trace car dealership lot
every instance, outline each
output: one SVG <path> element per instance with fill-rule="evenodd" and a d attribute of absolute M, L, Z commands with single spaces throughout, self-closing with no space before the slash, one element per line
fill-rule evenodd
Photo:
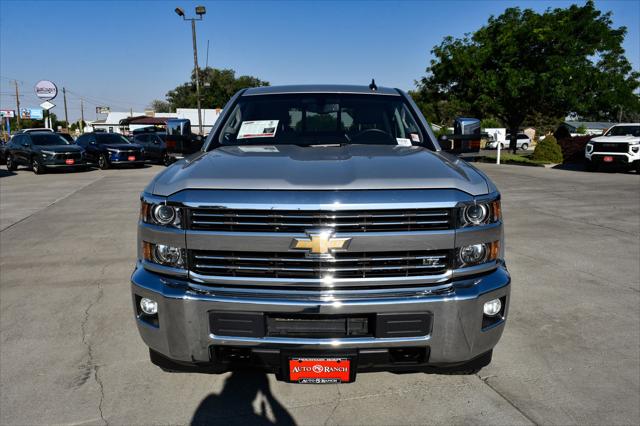
<path fill-rule="evenodd" d="M 137 424 L 206 422 L 247 423 L 262 416 L 271 421 L 313 424 L 483 423 L 488 424 L 637 424 L 640 420 L 640 193 L 640 177 L 633 174 L 596 173 L 479 164 L 502 190 L 505 222 L 507 260 L 513 279 L 511 312 L 502 341 L 497 346 L 492 364 L 475 376 L 375 373 L 359 374 L 356 383 L 341 385 L 295 385 L 277 382 L 273 376 L 250 372 L 219 375 L 167 374 L 152 365 L 134 324 L 128 281 L 134 263 L 139 192 L 161 167 L 36 175 L 22 168 L 14 174 L 0 171 L 0 424 L 83 423 Z"/>

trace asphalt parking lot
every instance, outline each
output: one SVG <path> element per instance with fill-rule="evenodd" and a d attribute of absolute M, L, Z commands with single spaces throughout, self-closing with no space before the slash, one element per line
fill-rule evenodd
<path fill-rule="evenodd" d="M 503 338 L 495 350 L 493 363 L 474 376 L 376 373 L 361 374 L 353 385 L 291 385 L 260 373 L 230 373 L 223 375 L 168 374 L 153 366 L 134 325 L 128 280 L 134 264 L 139 192 L 161 167 L 36 175 L 22 168 L 14 174 L 0 169 L 0 424 L 123 424 L 248 423 L 252 421 L 307 424 L 640 424 L 640 176 L 634 174 L 600 173 L 479 164 L 503 191 L 507 260 L 513 280 L 511 312 Z"/>

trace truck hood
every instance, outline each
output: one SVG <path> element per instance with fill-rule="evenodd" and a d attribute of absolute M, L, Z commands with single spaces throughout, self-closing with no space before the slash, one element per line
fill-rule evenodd
<path fill-rule="evenodd" d="M 119 143 L 116 143 L 112 144 L 103 144 L 99 146 L 110 149 L 125 150 L 125 151 L 129 150 L 133 150 L 140 149 L 142 145 L 134 144 Z"/>
<path fill-rule="evenodd" d="M 634 144 L 640 142 L 640 137 L 630 136 L 602 136 L 591 139 L 591 142 L 596 142 L 617 143 L 627 143 Z"/>
<path fill-rule="evenodd" d="M 158 175 L 145 191 L 160 196 L 168 196 L 185 189 L 280 190 L 359 190 L 382 189 L 458 189 L 472 195 L 488 194 L 490 187 L 482 174 L 467 163 L 445 153 L 434 152 L 418 146 L 360 145 L 301 147 L 293 145 L 278 146 L 229 146 L 216 149 L 176 163 Z"/>

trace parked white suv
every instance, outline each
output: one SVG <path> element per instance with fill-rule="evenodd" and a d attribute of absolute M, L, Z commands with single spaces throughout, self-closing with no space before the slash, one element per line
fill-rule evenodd
<path fill-rule="evenodd" d="M 587 171 L 595 171 L 602 166 L 615 166 L 619 168 L 634 169 L 640 174 L 640 123 L 622 123 L 612 127 L 602 136 L 591 139 L 587 144 L 585 150 L 585 159 Z"/>
<path fill-rule="evenodd" d="M 518 149 L 527 150 L 531 145 L 531 139 L 527 135 L 523 133 L 519 133 L 517 136 L 516 147 Z M 507 133 L 505 141 L 491 141 L 486 145 L 490 149 L 497 149 L 499 144 L 501 149 L 509 148 L 511 135 Z"/>

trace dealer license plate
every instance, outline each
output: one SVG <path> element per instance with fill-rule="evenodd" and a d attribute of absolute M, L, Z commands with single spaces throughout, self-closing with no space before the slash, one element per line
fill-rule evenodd
<path fill-rule="evenodd" d="M 603 161 L 606 162 L 613 162 L 613 157 L 611 156 L 604 156 Z"/>
<path fill-rule="evenodd" d="M 74 159 L 66 159 L 65 162 L 68 165 L 73 165 L 74 163 Z"/>
<path fill-rule="evenodd" d="M 351 372 L 350 368 L 351 366 L 350 359 L 346 358 L 291 358 L 289 361 L 289 378 L 291 382 L 310 384 L 345 383 L 350 382 Z"/>
<path fill-rule="evenodd" d="M 135 161 L 136 159 L 136 157 L 134 156 L 128 156 L 128 161 Z"/>

